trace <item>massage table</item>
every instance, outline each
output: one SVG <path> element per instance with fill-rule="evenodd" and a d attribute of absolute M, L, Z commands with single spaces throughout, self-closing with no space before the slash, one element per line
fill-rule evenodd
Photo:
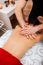
<path fill-rule="evenodd" d="M 21 61 L 23 65 L 43 65 L 43 41 L 41 41 L 39 42 L 32 47 L 28 50 L 27 51 L 21 59 L 20 61 Z M 4 47 L 3 46 L 10 36 L 12 32 L 12 30 L 7 30 L 0 38 L 0 48 Z"/>

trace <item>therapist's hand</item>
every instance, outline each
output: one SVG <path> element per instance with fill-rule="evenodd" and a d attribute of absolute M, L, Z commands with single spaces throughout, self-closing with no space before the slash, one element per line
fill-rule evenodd
<path fill-rule="evenodd" d="M 29 34 L 29 35 L 24 32 L 23 33 L 19 33 L 24 36 L 28 39 L 32 39 L 30 40 L 36 39 L 37 35 L 36 33 L 34 34 Z"/>
<path fill-rule="evenodd" d="M 27 36 L 25 37 L 33 39 L 34 38 L 35 39 L 37 35 L 38 34 L 34 34 L 37 32 L 37 27 L 35 27 L 32 25 L 28 25 L 23 28 L 25 29 L 21 29 L 21 34 Z"/>
<path fill-rule="evenodd" d="M 28 26 L 24 27 L 24 30 L 22 27 L 21 32 L 23 35 L 24 33 L 30 35 L 28 34 L 33 34 L 37 32 L 38 30 L 37 26 L 30 25 L 26 25 Z"/>
<path fill-rule="evenodd" d="M 27 39 L 32 39 L 30 40 L 36 39 L 37 35 L 38 34 L 33 34 L 27 35 L 28 34 L 25 35 Z"/>

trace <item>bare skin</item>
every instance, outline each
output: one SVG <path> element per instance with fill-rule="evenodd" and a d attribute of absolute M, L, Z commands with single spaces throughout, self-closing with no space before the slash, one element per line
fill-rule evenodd
<path fill-rule="evenodd" d="M 29 22 L 28 21 L 28 18 L 32 9 L 33 5 L 33 4 L 32 0 L 28 0 L 26 3 L 25 7 L 23 9 L 23 13 L 25 21 Z"/>
<path fill-rule="evenodd" d="M 33 40 L 29 39 L 31 38 L 27 39 L 26 36 L 21 35 L 20 32 L 21 29 L 18 25 L 13 31 L 10 37 L 7 41 L 5 45 L 4 44 L 3 49 L 7 51 L 13 55 L 14 56 L 18 58 L 18 59 L 22 59 L 21 58 L 28 49 L 32 47 L 32 46 L 36 44 L 36 42 L 38 42 L 43 39 L 43 34 L 38 34 L 35 39 L 31 39 Z"/>
<path fill-rule="evenodd" d="M 36 33 L 38 31 L 43 29 L 43 23 L 39 25 L 34 27 L 35 26 L 29 26 L 28 24 L 28 27 L 23 18 L 23 15 L 22 10 L 25 4 L 25 0 L 21 1 L 23 0 L 18 0 L 20 1 L 16 4 L 18 4 L 15 9 L 15 13 L 19 23 L 22 28 L 22 30 L 27 33 L 28 34 L 27 35 Z M 32 6 L 32 0 L 30 0 L 31 4 L 27 7 L 31 7 L 30 6 L 32 7 L 28 9 L 29 15 L 32 9 L 33 4 Z M 41 22 L 43 22 L 43 20 L 39 20 L 40 18 L 37 19 Z M 25 27 L 27 29 L 24 31 Z M 26 25 L 27 27 L 24 26 Z M 24 2 L 24 3 L 23 4 L 23 2 Z M 29 3 L 29 2 L 28 1 L 28 3 Z M 21 5 L 21 3 L 22 3 L 22 4 Z M 25 9 L 24 8 L 24 10 L 25 10 Z M 25 13 L 25 12 L 24 11 L 24 13 Z M 19 15 L 19 16 L 18 17 L 18 15 Z M 26 32 L 26 31 L 27 31 L 28 32 Z M 22 33 L 24 34 L 23 32 Z M 26 35 L 26 34 L 25 34 L 25 35 Z"/>
<path fill-rule="evenodd" d="M 32 38 L 27 39 L 27 37 L 20 34 L 21 29 L 18 25 L 13 31 L 11 36 L 10 37 L 7 41 L 5 45 L 4 44 L 3 49 L 7 51 L 13 55 L 14 56 L 18 58 L 18 59 L 22 59 L 21 58 L 27 50 L 33 46 L 35 44 L 37 43 L 35 42 L 40 42 L 38 41 L 43 40 L 43 33 L 37 35 L 35 39 L 30 39 Z M 25 22 L 22 15 L 22 9 L 24 6 L 25 5 L 19 4 L 17 4 L 17 6 L 15 10 L 15 13 L 19 23 L 21 26 L 22 27 L 24 27 L 25 23 Z M 25 1 L 26 0 L 21 1 L 23 0 L 19 0 L 18 3 L 24 2 L 23 4 L 25 4 Z M 18 16 L 19 14 L 19 18 Z"/>
<path fill-rule="evenodd" d="M 26 4 L 26 1 L 24 0 L 18 0 L 16 4 L 17 4 L 15 9 L 14 12 L 20 25 L 22 28 L 23 28 L 26 23 L 25 22 L 23 18 L 23 15 L 22 10 Z"/>
<path fill-rule="evenodd" d="M 27 3 L 25 0 L 21 1 L 23 0 L 18 0 L 16 7 L 14 11 L 15 14 L 19 23 L 22 28 L 24 28 L 24 25 L 26 25 L 25 21 L 28 21 L 28 17 L 32 9 L 33 4 L 32 0 L 28 0 Z M 22 11 L 23 9 L 23 13 Z M 24 18 L 23 16 L 24 14 Z M 19 16 L 18 17 L 18 15 L 19 15 Z"/>

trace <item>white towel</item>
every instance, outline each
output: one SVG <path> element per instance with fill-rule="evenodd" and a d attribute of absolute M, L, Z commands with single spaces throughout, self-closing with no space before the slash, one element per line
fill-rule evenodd
<path fill-rule="evenodd" d="M 3 34 L 0 38 L 0 48 L 3 47 L 3 46 L 8 39 L 12 32 L 12 30 L 7 30 L 9 31 L 5 31 L 7 32 Z"/>
<path fill-rule="evenodd" d="M 32 48 L 27 51 L 21 60 L 23 64 L 24 65 L 42 65 L 43 63 L 43 42 L 40 42 L 38 43 L 32 47 Z"/>

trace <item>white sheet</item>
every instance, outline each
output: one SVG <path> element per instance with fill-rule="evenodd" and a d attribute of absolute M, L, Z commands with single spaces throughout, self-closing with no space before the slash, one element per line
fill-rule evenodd
<path fill-rule="evenodd" d="M 11 30 L 7 30 L 9 31 L 5 31 L 7 32 L 1 36 L 0 39 L 0 47 L 2 47 L 5 43 L 11 34 L 13 32 Z"/>
<path fill-rule="evenodd" d="M 22 65 L 43 65 L 43 41 L 40 42 L 35 45 L 25 53 L 25 54 L 20 61 L 24 64 Z M 0 38 L 0 47 L 2 47 L 5 43 L 11 34 L 12 32 L 13 31 L 9 30 L 1 37 Z"/>

